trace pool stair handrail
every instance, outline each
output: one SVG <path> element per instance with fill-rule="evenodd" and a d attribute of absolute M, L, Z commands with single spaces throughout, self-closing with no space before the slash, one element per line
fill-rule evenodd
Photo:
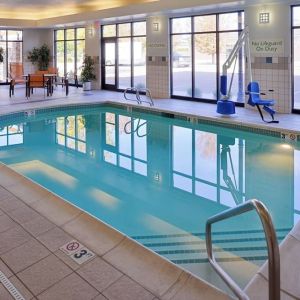
<path fill-rule="evenodd" d="M 208 259 L 213 268 L 237 297 L 242 300 L 250 300 L 247 295 L 238 285 L 222 268 L 217 262 L 213 253 L 211 228 L 214 223 L 239 215 L 252 210 L 255 210 L 259 216 L 262 223 L 266 239 L 268 251 L 268 262 L 269 284 L 269 300 L 280 300 L 280 259 L 279 248 L 277 239 L 271 216 L 266 207 L 263 203 L 255 199 L 254 199 L 229 209 L 209 218 L 206 223 L 206 244 Z"/>
<path fill-rule="evenodd" d="M 124 97 L 126 100 L 133 101 L 137 101 L 138 104 L 141 104 L 141 102 L 137 95 L 137 88 L 133 87 L 128 87 L 130 88 L 126 88 L 124 91 Z M 136 93 L 135 94 L 135 98 L 131 99 L 133 98 L 129 98 L 127 94 L 128 94 L 128 92 Z"/>
<path fill-rule="evenodd" d="M 139 104 L 143 103 L 142 102 L 150 104 L 150 106 L 154 106 L 154 104 L 152 96 L 150 89 L 146 88 L 142 88 L 130 87 L 124 90 L 124 97 L 126 100 L 135 101 Z M 130 92 L 135 94 L 135 98 L 132 98 L 128 97 L 128 93 Z M 146 96 L 146 100 L 142 100 L 141 95 L 141 93 L 145 93 Z"/>
<path fill-rule="evenodd" d="M 154 106 L 154 104 L 152 96 L 150 89 L 146 88 L 138 88 L 137 91 L 137 97 L 140 101 L 141 102 L 149 103 L 151 105 L 149 106 Z M 145 92 L 146 97 L 147 101 L 142 100 L 141 97 L 140 92 Z"/>

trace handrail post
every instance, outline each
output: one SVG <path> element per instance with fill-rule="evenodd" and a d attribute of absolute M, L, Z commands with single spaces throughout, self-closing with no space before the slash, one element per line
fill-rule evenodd
<path fill-rule="evenodd" d="M 216 261 L 213 254 L 212 244 L 211 229 L 212 224 L 244 213 L 253 210 L 255 210 L 259 216 L 263 226 L 267 243 L 268 253 L 268 262 L 269 284 L 269 300 L 280 300 L 280 254 L 276 234 L 271 217 L 265 205 L 260 201 L 253 199 L 218 214 L 208 219 L 206 223 L 206 243 L 208 259 L 214 269 L 238 298 L 243 300 L 250 299 L 247 295 L 220 266 Z"/>

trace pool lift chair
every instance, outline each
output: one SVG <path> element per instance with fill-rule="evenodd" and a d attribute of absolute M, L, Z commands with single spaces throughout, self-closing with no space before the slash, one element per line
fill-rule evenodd
<path fill-rule="evenodd" d="M 261 99 L 260 95 L 265 95 L 265 93 L 261 93 L 260 90 L 258 82 L 253 81 L 248 84 L 248 85 L 246 94 L 249 95 L 248 104 L 252 106 L 256 106 L 263 121 L 267 123 L 279 123 L 279 121 L 278 120 L 274 120 L 274 116 L 276 112 L 272 107 L 274 105 L 275 101 L 272 99 Z M 272 120 L 268 121 L 265 120 L 264 117 L 263 113 L 261 109 L 261 105 L 263 108 L 263 110 L 270 114 Z M 268 91 L 272 92 L 272 89 Z"/>
<path fill-rule="evenodd" d="M 247 25 L 242 32 L 232 51 L 223 65 L 222 71 L 222 75 L 220 77 L 220 89 L 221 99 L 217 101 L 217 113 L 224 115 L 228 115 L 235 114 L 235 104 L 233 101 L 229 100 L 230 98 L 234 75 L 238 57 L 238 56 L 244 44 L 245 46 L 246 60 L 248 73 L 248 77 L 249 81 L 247 94 L 249 95 L 248 104 L 252 106 L 256 106 L 258 110 L 263 121 L 269 123 L 277 123 L 279 122 L 274 120 L 275 110 L 270 106 L 273 106 L 275 101 L 273 100 L 264 100 L 259 97 L 264 94 L 259 92 L 259 87 L 258 83 L 253 81 L 252 77 L 251 60 L 251 56 L 249 42 L 249 30 Z M 269 113 L 272 119 L 271 121 L 265 121 L 261 110 L 260 106 L 263 106 L 263 109 L 268 113 Z M 227 89 L 227 70 L 234 64 L 229 86 Z"/>

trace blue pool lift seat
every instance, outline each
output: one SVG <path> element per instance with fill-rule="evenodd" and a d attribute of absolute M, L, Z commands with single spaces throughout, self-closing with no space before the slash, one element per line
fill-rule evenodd
<path fill-rule="evenodd" d="M 279 121 L 273 119 L 276 112 L 272 107 L 273 105 L 274 107 L 275 101 L 272 99 L 263 99 L 259 96 L 261 95 L 265 95 L 265 93 L 261 93 L 260 90 L 258 82 L 253 81 L 248 84 L 247 90 L 246 94 L 249 95 L 248 104 L 254 107 L 256 106 L 263 121 L 267 123 L 279 123 Z M 266 121 L 264 118 L 261 108 L 262 105 L 263 109 L 263 110 L 270 114 L 270 115 L 272 119 L 271 121 Z"/>

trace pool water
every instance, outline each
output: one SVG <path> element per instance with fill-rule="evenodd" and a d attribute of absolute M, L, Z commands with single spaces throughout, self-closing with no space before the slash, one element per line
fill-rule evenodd
<path fill-rule="evenodd" d="M 12 168 L 153 250 L 215 285 L 224 288 L 222 282 L 211 269 L 207 261 L 205 246 L 205 222 L 211 216 L 252 198 L 260 199 L 268 207 L 275 225 L 279 242 L 284 238 L 300 217 L 300 143 L 287 143 L 279 138 L 209 125 L 191 123 L 184 120 L 139 112 L 133 112 L 114 107 L 100 106 L 91 108 L 54 109 L 14 118 L 0 118 L 0 160 Z M 247 283 L 267 257 L 266 243 L 259 219 L 253 211 L 215 225 L 213 238 L 216 256 L 224 268 L 243 286 Z"/>

